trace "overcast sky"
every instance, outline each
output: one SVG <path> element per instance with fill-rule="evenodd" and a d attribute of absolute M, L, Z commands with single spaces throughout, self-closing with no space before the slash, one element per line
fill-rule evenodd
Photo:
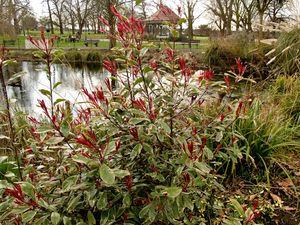
<path fill-rule="evenodd" d="M 41 17 L 46 16 L 48 15 L 47 10 L 47 6 L 45 2 L 43 4 L 43 0 L 30 0 L 34 13 L 37 17 Z M 163 0 L 164 4 L 165 4 L 174 10 L 176 10 L 177 6 L 180 5 L 182 0 Z M 195 25 L 205 24 L 209 23 L 209 20 L 205 17 L 207 16 L 203 15 L 196 21 Z M 197 7 L 197 14 L 196 16 L 203 12 L 204 10 L 204 3 L 199 3 Z M 98 0 L 100 1 L 102 0 Z M 204 0 L 203 2 L 205 2 Z"/>
<path fill-rule="evenodd" d="M 208 0 L 202 0 L 198 5 L 195 14 L 195 16 L 201 15 L 197 21 L 194 23 L 195 27 L 199 26 L 201 24 L 206 24 L 210 23 L 209 16 L 205 11 L 205 4 Z M 47 6 L 45 2 L 43 4 L 43 0 L 30 0 L 35 15 L 39 17 L 46 16 L 48 15 L 47 10 Z M 300 0 L 290 0 L 295 2 L 294 3 L 294 4 L 290 6 L 290 11 L 292 11 L 291 14 L 296 15 L 300 15 Z M 164 4 L 165 4 L 170 7 L 174 10 L 176 10 L 177 6 L 181 5 L 181 1 L 184 1 L 182 0 L 163 0 Z M 157 0 L 151 0 L 154 1 L 159 1 Z"/>

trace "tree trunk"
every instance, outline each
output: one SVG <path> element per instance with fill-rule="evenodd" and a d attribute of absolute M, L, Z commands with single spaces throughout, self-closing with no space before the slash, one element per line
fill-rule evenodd
<path fill-rule="evenodd" d="M 54 34 L 54 29 L 53 25 L 52 14 L 50 6 L 49 0 L 47 0 L 47 5 L 48 9 L 49 17 L 50 26 L 51 34 Z"/>
<path fill-rule="evenodd" d="M 259 31 L 259 40 L 262 40 L 263 38 L 263 19 L 264 13 L 263 12 L 259 12 L 259 20 L 260 24 Z"/>
<path fill-rule="evenodd" d="M 60 34 L 64 34 L 63 23 L 61 17 L 59 17 L 59 24 Z"/>
<path fill-rule="evenodd" d="M 192 18 L 193 16 L 191 10 L 192 10 L 190 5 L 188 3 L 188 8 L 187 6 L 188 12 L 188 28 L 189 44 L 189 48 L 193 47 L 191 45 L 193 38 L 193 18 Z"/>

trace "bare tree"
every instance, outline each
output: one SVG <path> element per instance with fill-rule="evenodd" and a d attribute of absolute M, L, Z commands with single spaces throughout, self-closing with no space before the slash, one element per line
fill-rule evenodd
<path fill-rule="evenodd" d="M 57 21 L 54 20 L 53 23 L 59 27 L 60 33 L 61 34 L 65 33 L 64 32 L 64 16 L 63 12 L 65 7 L 64 8 L 65 0 L 50 0 L 53 6 L 52 14 L 56 17 Z"/>
<path fill-rule="evenodd" d="M 64 16 L 66 21 L 68 25 L 71 25 L 72 34 L 75 34 L 76 20 L 75 16 L 75 12 L 73 11 L 72 2 L 73 1 L 66 0 L 64 6 Z"/>
<path fill-rule="evenodd" d="M 50 0 L 46 0 L 48 12 L 49 18 L 49 22 L 51 33 L 52 34 L 54 34 L 54 28 L 52 16 L 52 11 L 50 5 Z"/>
<path fill-rule="evenodd" d="M 262 39 L 263 35 L 263 31 L 264 19 L 266 13 L 272 1 L 273 0 L 256 0 L 256 7 L 259 18 L 259 39 Z"/>
<path fill-rule="evenodd" d="M 215 23 L 218 27 L 223 35 L 230 34 L 231 34 L 232 30 L 232 26 L 233 16 L 234 11 L 233 8 L 234 0 L 211 0 L 209 4 L 207 6 L 208 8 L 213 14 L 217 19 L 216 18 Z"/>
<path fill-rule="evenodd" d="M 188 28 L 187 27 L 188 32 L 189 42 L 189 46 L 191 49 L 191 42 L 193 39 L 194 34 L 193 31 L 193 25 L 196 19 L 198 19 L 201 15 L 199 12 L 196 16 L 196 8 L 197 6 L 200 2 L 200 0 L 184 0 L 182 3 L 183 7 L 183 11 L 185 16 L 187 20 Z"/>
<path fill-rule="evenodd" d="M 283 21 L 284 21 L 285 14 L 284 10 L 287 5 L 288 1 L 289 0 L 272 0 L 270 4 L 267 12 L 268 18 L 269 18 L 271 22 L 277 23 Z"/>
<path fill-rule="evenodd" d="M 256 8 L 256 0 L 241 0 L 242 6 L 243 7 L 241 20 L 243 28 L 248 32 L 252 32 L 253 30 L 253 22 L 255 17 L 257 13 Z"/>
<path fill-rule="evenodd" d="M 8 8 L 6 10 L 8 11 L 6 20 L 7 20 L 9 25 L 11 22 L 14 29 L 14 33 L 19 35 L 20 31 L 20 24 L 21 18 L 27 14 L 28 13 L 30 4 L 29 5 L 29 0 L 8 0 L 7 5 Z"/>

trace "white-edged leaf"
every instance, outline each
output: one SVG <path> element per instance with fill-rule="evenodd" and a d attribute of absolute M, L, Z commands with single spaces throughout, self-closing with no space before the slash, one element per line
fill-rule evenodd
<path fill-rule="evenodd" d="M 115 175 L 112 169 L 109 168 L 106 164 L 102 164 L 99 170 L 100 176 L 101 179 L 107 184 L 111 185 L 115 183 Z"/>

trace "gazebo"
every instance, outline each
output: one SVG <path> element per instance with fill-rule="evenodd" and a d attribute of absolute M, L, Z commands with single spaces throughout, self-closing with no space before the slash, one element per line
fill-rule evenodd
<path fill-rule="evenodd" d="M 152 37 L 158 39 L 166 39 L 170 37 L 171 35 L 169 28 L 167 24 L 167 23 L 176 24 L 180 19 L 180 17 L 172 10 L 167 6 L 161 3 L 160 4 L 157 11 L 151 16 L 147 19 L 145 21 L 146 30 L 146 34 L 150 37 Z"/>

